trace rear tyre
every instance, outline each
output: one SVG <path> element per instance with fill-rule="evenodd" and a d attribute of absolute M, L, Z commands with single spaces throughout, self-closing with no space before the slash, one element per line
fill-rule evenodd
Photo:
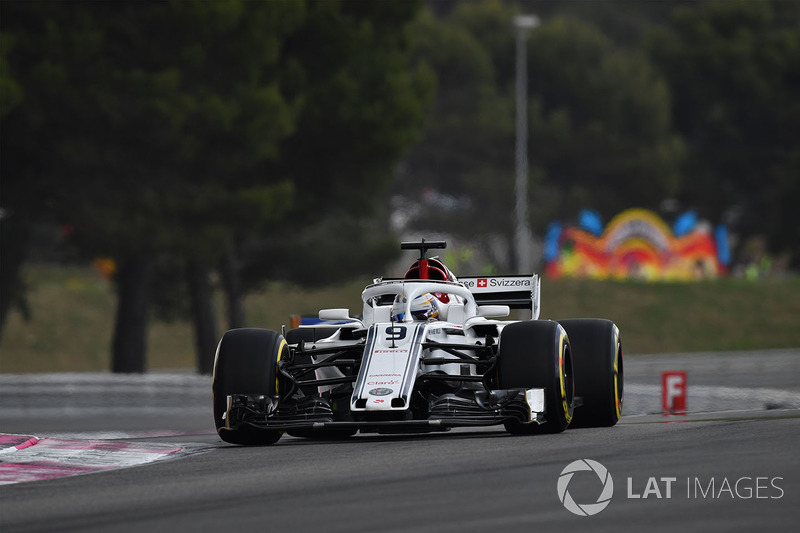
<path fill-rule="evenodd" d="M 525 388 L 545 388 L 546 421 L 542 424 L 508 421 L 504 424 L 507 431 L 513 434 L 559 433 L 564 431 L 571 422 L 574 406 L 574 391 L 570 344 L 564 329 L 555 321 L 528 321 L 509 324 L 502 330 L 497 361 L 498 388 L 502 389 Z"/>
<path fill-rule="evenodd" d="M 572 427 L 611 427 L 619 421 L 622 412 L 624 376 L 623 370 L 622 346 L 618 327 L 611 321 L 600 319 L 569 319 L 559 321 L 566 331 L 569 338 L 574 362 L 575 394 L 582 399 L 582 404 L 576 408 Z"/>
<path fill-rule="evenodd" d="M 279 430 L 261 429 L 245 424 L 232 423 L 225 418 L 229 395 L 249 395 L 275 397 L 278 393 L 278 384 L 276 380 L 277 364 L 287 349 L 286 340 L 277 332 L 263 329 L 246 328 L 227 331 L 219 343 L 215 359 L 212 385 L 214 418 L 216 428 L 219 435 L 226 442 L 245 445 L 264 445 L 276 443 L 283 433 Z"/>

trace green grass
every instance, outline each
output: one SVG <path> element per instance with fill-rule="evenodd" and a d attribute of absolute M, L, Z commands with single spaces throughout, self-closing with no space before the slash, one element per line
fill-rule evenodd
<path fill-rule="evenodd" d="M 561 318 L 581 316 L 595 316 L 613 319 L 620 328 L 626 351 L 635 354 L 647 353 L 744 350 L 748 349 L 800 347 L 800 278 L 793 277 L 754 282 L 738 279 L 724 279 L 694 283 L 599 282 L 586 280 L 543 281 L 542 298 L 542 318 Z"/>
<path fill-rule="evenodd" d="M 722 279 L 710 282 L 653 284 L 634 282 L 604 282 L 585 280 L 543 280 L 541 318 L 600 317 L 613 319 L 620 327 L 626 352 L 630 354 L 800 347 L 800 278 L 791 277 L 757 282 L 734 279 Z M 0 372 L 107 371 L 116 300 L 111 285 L 91 268 L 62 268 L 33 264 L 26 271 L 32 320 L 26 323 L 17 312 L 9 316 L 0 346 Z M 363 279 L 320 290 L 307 290 L 281 283 L 270 283 L 260 293 L 249 295 L 245 302 L 249 326 L 279 329 L 292 314 L 313 315 L 322 307 L 347 307 L 354 313 L 360 313 L 360 292 L 370 279 Z M 154 321 L 148 331 L 148 365 L 149 370 L 193 368 L 194 364 L 192 330 L 187 322 L 164 323 Z M 221 314 L 218 323 L 221 335 L 224 322 Z"/>

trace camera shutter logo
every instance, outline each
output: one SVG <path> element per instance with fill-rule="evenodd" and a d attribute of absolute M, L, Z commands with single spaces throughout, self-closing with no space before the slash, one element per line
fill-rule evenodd
<path fill-rule="evenodd" d="M 591 516 L 597 514 L 607 507 L 610 502 L 613 495 L 613 480 L 609 472 L 603 465 L 596 461 L 589 459 L 582 459 L 573 462 L 566 466 L 562 471 L 558 479 L 557 488 L 558 495 L 560 500 L 567 510 L 579 516 Z M 603 486 L 602 490 L 595 503 L 580 504 L 574 501 L 568 490 L 568 486 L 574 474 L 579 471 L 592 471 L 597 475 Z"/>

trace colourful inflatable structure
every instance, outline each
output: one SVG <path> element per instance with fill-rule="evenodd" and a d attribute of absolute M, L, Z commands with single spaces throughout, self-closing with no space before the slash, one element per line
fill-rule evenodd
<path fill-rule="evenodd" d="M 726 274 L 730 259 L 727 232 L 724 226 L 718 226 L 713 232 L 709 223 L 699 222 L 695 213 L 687 212 L 677 218 L 672 228 L 658 215 L 646 209 L 631 209 L 618 214 L 604 229 L 599 216 L 595 212 L 587 210 L 581 212 L 578 227 L 562 227 L 558 221 L 550 224 L 545 240 L 545 274 L 556 278 L 564 276 L 603 279 L 640 279 L 650 281 L 683 281 L 712 278 Z"/>

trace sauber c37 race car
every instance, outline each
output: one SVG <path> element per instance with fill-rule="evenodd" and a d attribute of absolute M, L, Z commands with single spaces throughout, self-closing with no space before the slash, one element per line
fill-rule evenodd
<path fill-rule="evenodd" d="M 445 241 L 401 243 L 401 249 L 420 251 L 420 255 L 403 279 L 377 279 L 362 292 L 363 309 L 361 318 L 351 317 L 348 309 L 328 309 L 319 311 L 320 324 L 280 332 L 251 328 L 230 330 L 221 338 L 215 358 L 212 389 L 215 424 L 220 438 L 229 443 L 249 445 L 274 444 L 283 434 L 311 438 L 344 438 L 359 432 L 400 433 L 443 431 L 459 426 L 503 425 L 512 434 L 557 433 L 571 426 L 589 427 L 612 426 L 620 419 L 623 394 L 623 358 L 619 331 L 613 321 L 598 319 L 539 320 L 540 282 L 538 276 L 495 276 L 456 278 L 438 258 L 427 258 L 427 250 L 445 248 Z M 504 320 L 513 308 L 529 308 L 533 319 L 517 321 Z"/>

